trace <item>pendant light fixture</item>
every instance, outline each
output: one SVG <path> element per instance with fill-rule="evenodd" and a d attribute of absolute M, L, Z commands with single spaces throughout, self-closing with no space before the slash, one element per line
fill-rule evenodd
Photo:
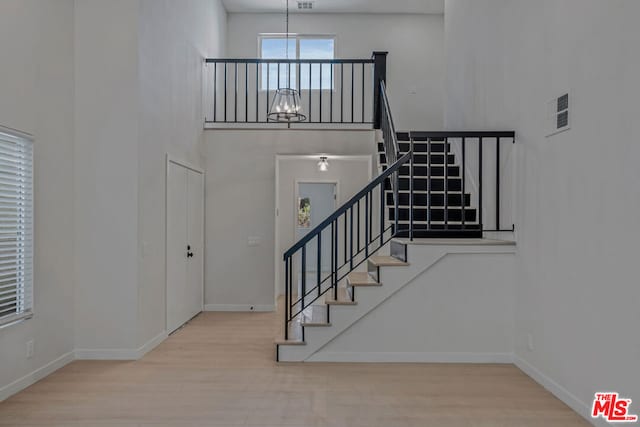
<path fill-rule="evenodd" d="M 269 121 L 290 123 L 293 122 L 301 122 L 306 120 L 306 116 L 303 114 L 301 100 L 299 91 L 295 89 L 287 87 L 280 87 L 281 81 L 278 81 L 278 87 L 273 101 L 270 107 L 267 117 Z M 286 0 L 286 59 L 289 60 L 289 0 Z M 291 64 L 287 62 L 287 68 L 285 80 L 290 83 Z M 276 65 L 280 68 L 280 62 Z"/>

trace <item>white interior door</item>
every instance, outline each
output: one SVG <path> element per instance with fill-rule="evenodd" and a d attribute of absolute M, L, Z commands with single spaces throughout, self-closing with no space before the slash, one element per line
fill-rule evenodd
<path fill-rule="evenodd" d="M 166 311 L 167 331 L 171 333 L 200 312 L 203 307 L 203 251 L 204 193 L 203 174 L 169 160 L 167 168 L 167 288 Z"/>

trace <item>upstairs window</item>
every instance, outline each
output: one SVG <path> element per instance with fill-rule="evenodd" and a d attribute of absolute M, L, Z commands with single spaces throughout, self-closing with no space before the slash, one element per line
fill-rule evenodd
<path fill-rule="evenodd" d="M 33 149 L 31 139 L 16 132 L 0 128 L 0 326 L 31 316 L 33 303 Z"/>
<path fill-rule="evenodd" d="M 281 87 L 299 88 L 303 90 L 332 90 L 334 86 L 331 73 L 332 68 L 331 64 L 263 64 L 261 72 L 261 90 L 275 90 Z M 290 34 L 288 41 L 288 59 L 325 60 L 335 59 L 335 36 L 322 36 L 300 35 Z M 285 34 L 264 34 L 259 37 L 260 55 L 261 59 L 287 59 L 287 39 Z M 298 76 L 300 80 L 300 86 L 298 86 Z"/>

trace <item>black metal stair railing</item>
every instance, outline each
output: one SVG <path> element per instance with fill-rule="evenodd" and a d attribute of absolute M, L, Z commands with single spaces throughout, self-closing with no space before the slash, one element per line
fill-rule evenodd
<path fill-rule="evenodd" d="M 304 310 L 329 292 L 333 292 L 332 299 L 338 300 L 338 284 L 351 272 L 394 237 L 393 229 L 398 229 L 398 220 L 393 224 L 388 224 L 386 211 L 389 204 L 385 196 L 388 180 L 393 181 L 396 194 L 393 205 L 397 213 L 398 203 L 397 194 L 400 168 L 410 163 L 413 156 L 410 152 L 400 156 L 397 138 L 383 81 L 380 85 L 380 103 L 381 108 L 380 125 L 388 155 L 396 161 L 320 224 L 313 229 L 284 253 L 285 299 L 285 339 L 289 338 L 289 323 L 302 314 Z M 328 245 L 329 262 L 323 261 L 323 245 Z M 355 295 L 353 288 L 350 296 L 353 301 Z M 327 304 L 327 322 L 330 312 Z M 330 266 L 324 271 L 324 265 Z"/>
<path fill-rule="evenodd" d="M 397 173 L 400 167 L 410 162 L 411 154 L 407 153 L 330 216 L 284 253 L 285 273 L 285 308 L 286 326 L 312 304 L 329 291 L 333 291 L 333 299 L 338 299 L 338 283 L 379 249 L 394 237 L 392 230 L 394 225 L 387 225 L 385 213 L 387 205 L 384 195 L 386 179 Z M 322 272 L 322 253 L 323 236 L 330 235 L 330 271 Z M 311 271 L 308 254 L 313 250 L 317 259 L 311 262 Z M 312 273 L 314 284 L 310 286 L 310 270 Z M 288 327 L 285 327 L 285 339 L 288 339 Z"/>
<path fill-rule="evenodd" d="M 513 169 L 507 174 L 506 164 L 513 163 L 508 148 L 515 143 L 515 131 L 471 131 L 419 132 L 397 133 L 387 94 L 384 73 L 377 73 L 374 106 L 374 128 L 379 129 L 383 141 L 378 144 L 382 173 L 284 253 L 285 299 L 285 339 L 289 339 L 289 324 L 303 314 L 305 309 L 330 292 L 334 300 L 338 300 L 338 285 L 351 272 L 394 238 L 443 238 L 482 237 L 484 232 L 513 232 L 515 228 L 511 218 L 504 219 L 503 212 L 510 210 L 504 202 L 504 187 L 514 175 Z M 326 304 L 326 322 L 330 321 L 330 305 Z M 352 287 L 350 298 L 354 301 L 355 291 Z"/>
<path fill-rule="evenodd" d="M 395 222 L 394 234 L 399 237 L 441 238 L 458 237 L 480 238 L 486 232 L 513 232 L 515 228 L 511 215 L 512 209 L 503 187 L 512 187 L 514 176 L 512 150 L 515 140 L 515 131 L 449 131 L 431 132 L 414 131 L 399 135 L 399 154 L 412 153 L 410 166 L 399 169 L 397 186 L 392 182 L 388 184 L 387 200 L 396 202 L 388 217 Z M 385 145 L 381 156 L 385 162 L 389 151 Z M 392 153 L 390 162 L 397 156 Z"/>

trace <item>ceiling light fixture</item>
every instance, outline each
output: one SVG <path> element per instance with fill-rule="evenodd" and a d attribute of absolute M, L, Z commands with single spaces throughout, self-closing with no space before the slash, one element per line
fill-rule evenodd
<path fill-rule="evenodd" d="M 305 121 L 306 117 L 303 113 L 300 95 L 299 91 L 295 89 L 287 87 L 280 87 L 281 79 L 278 80 L 278 87 L 274 99 L 271 105 L 267 116 L 269 121 L 276 122 L 283 122 L 288 123 Z M 286 59 L 289 60 L 289 0 L 286 0 Z M 287 63 L 285 72 L 284 81 L 290 83 L 291 63 Z M 279 63 L 276 65 L 280 68 L 281 64 Z"/>
<path fill-rule="evenodd" d="M 328 158 L 324 156 L 322 157 L 320 157 L 320 161 L 318 163 L 318 170 L 322 172 L 327 172 L 329 167 L 329 165 Z"/>

